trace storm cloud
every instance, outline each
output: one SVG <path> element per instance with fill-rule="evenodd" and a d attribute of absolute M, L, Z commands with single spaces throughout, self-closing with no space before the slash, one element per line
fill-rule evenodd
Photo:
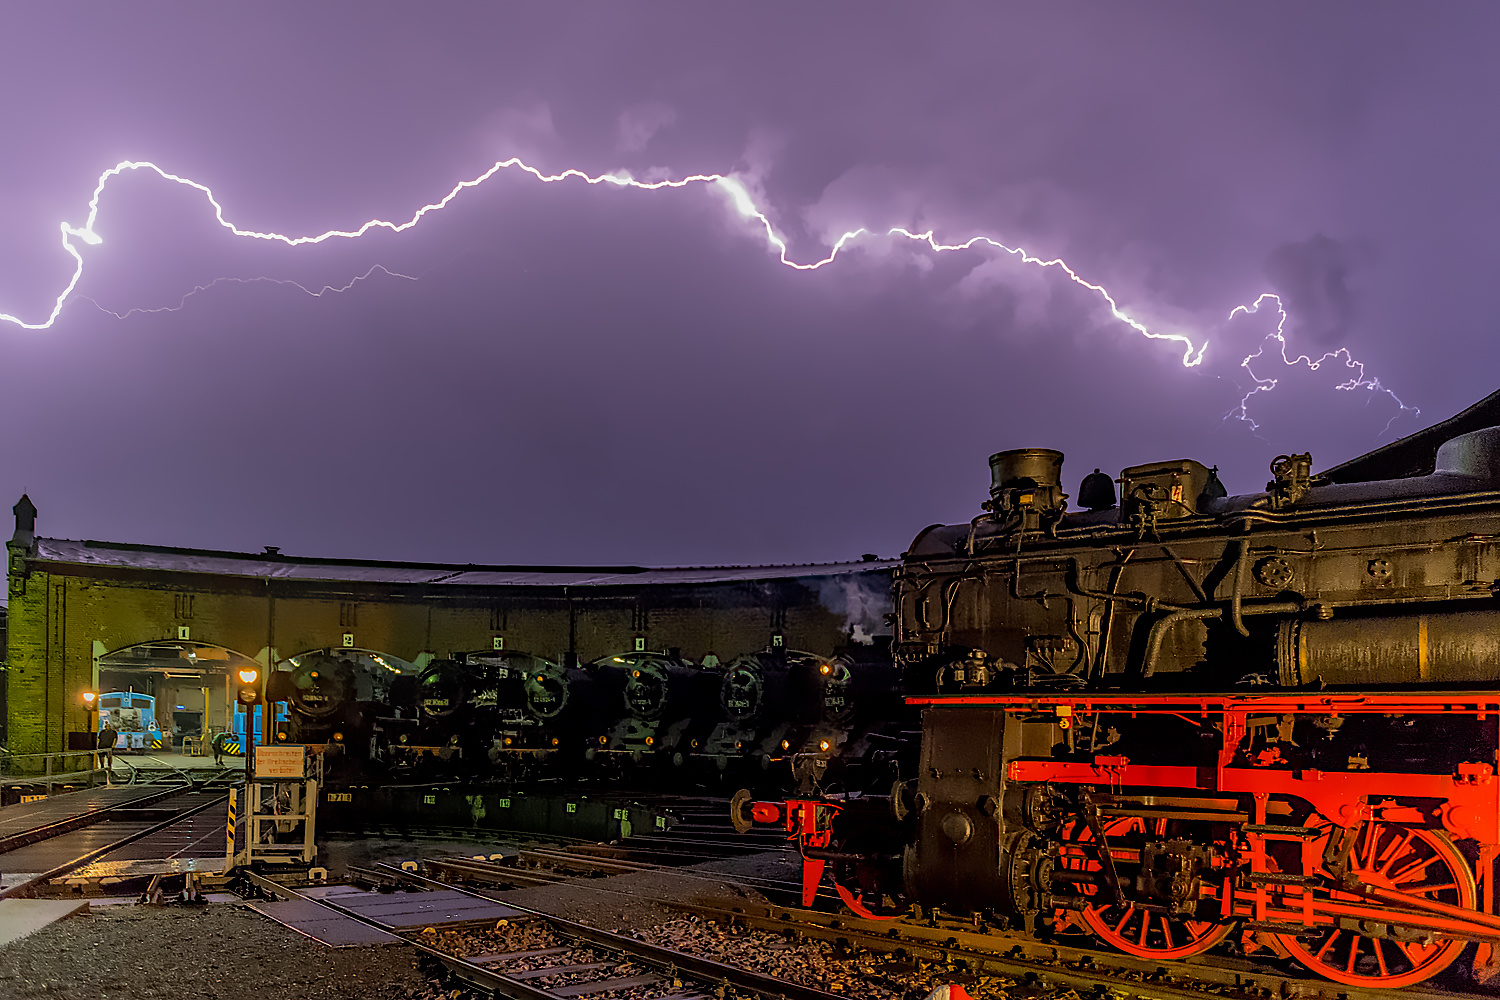
<path fill-rule="evenodd" d="M 1084 472 L 1189 456 L 1217 467 L 1232 491 L 1258 489 L 1275 454 L 1311 450 L 1322 468 L 1450 414 L 1497 387 L 1491 285 L 1500 249 L 1482 222 L 1500 212 L 1495 4 L 1271 3 L 853 4 L 486 4 L 28 5 L 5 12 L 12 48 L 0 69 L 7 156 L 0 160 L 0 313 L 44 317 L 73 272 L 58 224 L 83 225 L 101 171 L 137 157 L 207 184 L 238 226 L 294 236 L 406 217 L 509 155 L 540 168 L 661 178 L 732 171 L 757 200 L 794 263 L 821 261 L 842 232 L 866 228 L 833 263 L 812 271 L 783 266 L 763 226 L 713 187 L 647 191 L 499 174 L 408 231 L 294 247 L 227 234 L 201 193 L 135 173 L 104 191 L 82 281 L 48 331 L 0 325 L 1 498 L 31 493 L 45 535 L 314 555 L 498 563 L 770 563 L 896 555 L 926 523 L 970 519 L 986 495 L 988 454 L 1013 446 L 1063 449 L 1068 492 Z M 1273 311 L 1230 313 L 1268 290 L 1286 297 L 1291 355 L 1347 345 L 1390 392 L 1336 388 L 1349 374 L 1260 356 L 1253 371 L 1277 386 L 1251 399 L 1255 430 L 1234 411 L 1254 382 L 1240 364 L 1276 326 Z M 884 232 L 896 226 L 952 244 L 980 235 L 1068 265 L 1151 331 L 1206 346 L 1201 365 L 1185 366 L 1183 341 L 1149 338 L 1114 315 L 1102 293 L 987 244 L 947 254 Z"/>

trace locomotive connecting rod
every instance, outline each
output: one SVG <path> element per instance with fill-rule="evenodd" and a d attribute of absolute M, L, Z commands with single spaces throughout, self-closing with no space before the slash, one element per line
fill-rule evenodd
<path fill-rule="evenodd" d="M 1389 905 L 1398 905 L 1433 915 L 1471 923 L 1484 929 L 1490 938 L 1500 934 L 1500 916 L 1485 913 L 1378 887 L 1354 878 L 1338 882 L 1338 888 L 1373 901 Z"/>

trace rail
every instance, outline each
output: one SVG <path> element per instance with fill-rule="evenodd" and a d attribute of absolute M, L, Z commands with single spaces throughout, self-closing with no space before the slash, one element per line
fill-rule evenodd
<path fill-rule="evenodd" d="M 554 928 L 564 938 L 662 970 L 665 980 L 698 979 L 697 987 L 679 988 L 673 997 L 720 995 L 746 993 L 771 1000 L 845 1000 L 838 994 L 784 980 L 689 953 L 673 950 L 507 902 L 506 906 Z M 386 930 L 442 964 L 459 977 L 493 995 L 510 1000 L 556 1000 L 565 994 L 535 987 L 482 964 L 444 952 L 327 899 L 313 900 L 286 886 L 247 871 L 244 878 L 261 889 L 283 898 L 305 900 L 373 927 Z M 402 883 L 427 889 L 441 889 L 488 902 L 502 902 L 492 897 L 379 862 L 373 867 L 396 884 Z"/>
<path fill-rule="evenodd" d="M 196 814 L 226 802 L 229 797 L 225 795 L 196 805 L 153 825 L 125 836 L 86 853 L 81 856 L 0 892 L 0 899 L 21 898 L 31 896 L 39 886 L 102 858 L 118 849 L 161 832 Z"/>
<path fill-rule="evenodd" d="M 1286 1000 L 1478 1000 L 1485 993 L 1461 993 L 1440 989 L 1355 987 L 1286 973 L 1285 969 L 1244 958 L 1205 959 L 1202 955 L 1190 961 L 1151 960 L 1069 944 L 1062 938 L 1049 941 L 941 919 L 884 921 L 741 900 L 701 900 L 689 903 L 671 901 L 666 907 L 708 920 L 790 936 L 834 942 L 869 953 L 893 954 L 952 966 L 969 972 L 1010 977 L 1030 991 L 1066 989 L 1079 996 L 1128 996 L 1161 1000 L 1199 1000 L 1207 996 L 1245 1000 L 1274 997 Z"/>

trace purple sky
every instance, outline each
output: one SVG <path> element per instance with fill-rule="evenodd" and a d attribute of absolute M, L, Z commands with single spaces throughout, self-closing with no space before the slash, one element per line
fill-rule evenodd
<path fill-rule="evenodd" d="M 648 192 L 499 175 L 408 232 L 294 248 L 237 238 L 219 227 L 202 195 L 139 172 L 109 182 L 77 292 L 46 331 L 0 323 L 0 499 L 31 493 L 45 535 L 315 555 L 469 562 L 798 562 L 897 554 L 923 525 L 976 515 L 993 450 L 1059 447 L 1070 493 L 1085 472 L 1188 456 L 1219 467 L 1232 492 L 1259 489 L 1272 456 L 1309 449 L 1324 468 L 1444 417 L 1497 388 L 1494 308 L 1500 164 L 1496 4 L 1281 3 L 413 5 L 11 5 L 0 28 L 11 42 L 0 68 L 0 312 L 41 320 L 72 272 L 57 226 L 83 224 L 98 175 L 122 159 L 144 159 L 210 186 L 238 226 L 298 236 L 400 218 L 509 155 L 543 168 L 654 177 L 731 171 L 743 179 L 799 261 L 818 260 L 845 229 L 932 228 L 948 243 L 983 235 L 1066 261 L 1152 330 L 1209 342 L 1202 366 L 1184 368 L 1181 346 L 1144 339 L 1064 275 L 982 249 L 938 255 L 902 240 L 868 236 L 815 272 L 782 267 L 759 230 L 710 187 Z M 1274 326 L 1274 308 L 1226 323 L 1231 308 L 1272 290 L 1287 298 L 1290 354 L 1346 348 L 1420 417 L 1377 390 L 1337 391 L 1349 370 L 1256 366 L 1282 382 L 1249 409 L 1260 430 L 1230 415 L 1251 383 L 1238 364 Z M 379 265 L 367 280 L 317 299 L 286 283 L 218 283 L 172 312 L 106 315 L 178 304 L 193 288 L 223 277 L 341 285 Z"/>

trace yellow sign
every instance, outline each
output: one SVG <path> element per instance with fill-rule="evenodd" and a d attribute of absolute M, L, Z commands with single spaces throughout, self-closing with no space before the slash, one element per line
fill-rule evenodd
<path fill-rule="evenodd" d="M 260 779 L 301 779 L 305 777 L 305 748 L 299 745 L 258 747 L 255 754 L 255 778 Z"/>

